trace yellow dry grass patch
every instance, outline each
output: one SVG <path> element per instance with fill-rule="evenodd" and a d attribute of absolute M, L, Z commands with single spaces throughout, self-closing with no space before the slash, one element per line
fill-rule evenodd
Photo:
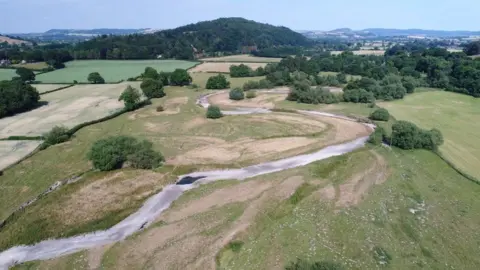
<path fill-rule="evenodd" d="M 246 99 L 237 101 L 229 99 L 229 92 L 225 91 L 214 95 L 209 98 L 210 103 L 223 107 L 245 107 L 260 108 L 273 109 L 276 103 L 283 100 L 287 97 L 287 94 L 282 94 L 264 93 L 258 92 L 257 97 L 250 99 Z M 278 90 L 287 90 L 290 88 L 286 87 L 284 88 L 278 88 Z"/>
<path fill-rule="evenodd" d="M 241 64 L 247 65 L 248 66 L 254 70 L 255 70 L 260 67 L 264 67 L 268 64 L 266 63 L 265 63 L 243 62 L 205 62 L 189 70 L 189 72 L 208 72 L 212 73 L 216 72 L 221 73 L 230 73 L 230 67 L 233 65 L 237 66 Z"/>
<path fill-rule="evenodd" d="M 129 85 L 131 85 L 138 88 L 139 82 L 130 82 L 128 83 L 93 85 L 76 85 L 64 90 L 42 95 L 41 101 L 45 101 L 49 104 L 27 112 L 0 119 L 0 138 L 15 135 L 37 136 L 49 131 L 55 126 L 60 125 L 64 125 L 70 128 L 82 123 L 104 117 L 124 107 L 124 103 L 117 100 L 124 89 Z"/>
<path fill-rule="evenodd" d="M 159 191 L 162 187 L 162 181 L 166 175 L 145 171 L 136 171 L 135 176 L 122 172 L 118 172 L 107 176 L 102 179 L 93 182 L 83 187 L 70 195 L 68 199 L 62 201 L 53 207 L 53 211 L 57 216 L 57 220 L 61 221 L 64 225 L 73 225 L 79 223 L 85 223 L 91 220 L 95 220 L 102 217 L 107 213 L 120 210 L 127 208 L 134 201 L 142 200 Z"/>

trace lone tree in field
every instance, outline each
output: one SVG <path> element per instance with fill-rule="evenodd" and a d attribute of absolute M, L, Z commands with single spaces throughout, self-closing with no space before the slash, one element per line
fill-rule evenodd
<path fill-rule="evenodd" d="M 129 85 L 122 93 L 119 98 L 118 100 L 124 102 L 125 108 L 129 111 L 134 110 L 137 106 L 137 105 L 140 101 L 141 95 L 138 90 Z"/>
<path fill-rule="evenodd" d="M 223 114 L 218 106 L 212 105 L 210 106 L 209 106 L 206 113 L 206 117 L 212 119 L 217 119 L 223 117 Z"/>
<path fill-rule="evenodd" d="M 21 67 L 16 70 L 16 74 L 19 75 L 20 79 L 25 82 L 30 81 L 34 81 L 35 79 L 35 75 L 33 71 L 29 69 L 22 67 Z"/>
<path fill-rule="evenodd" d="M 157 80 L 161 77 L 159 77 L 159 73 L 154 68 L 150 67 L 146 67 L 144 73 L 143 72 L 142 77 L 145 79 L 149 78 L 150 79 Z"/>
<path fill-rule="evenodd" d="M 142 82 L 140 86 L 145 96 L 150 99 L 151 98 L 160 98 L 165 96 L 165 95 L 162 83 L 158 80 L 147 78 Z"/>
<path fill-rule="evenodd" d="M 175 71 L 170 74 L 170 85 L 175 86 L 181 86 L 188 85 L 192 82 L 192 78 L 191 77 L 188 73 L 187 70 L 181 69 L 176 69 Z"/>
<path fill-rule="evenodd" d="M 372 120 L 381 121 L 388 121 L 390 117 L 389 111 L 383 108 L 379 108 L 372 113 L 369 118 Z"/>
<path fill-rule="evenodd" d="M 93 72 L 89 74 L 87 79 L 90 83 L 95 84 L 104 84 L 105 82 L 105 81 L 101 75 L 97 72 Z"/>
<path fill-rule="evenodd" d="M 226 77 L 222 74 L 218 74 L 217 76 L 213 76 L 209 78 L 206 85 L 206 89 L 225 89 L 230 87 L 230 82 L 227 81 Z"/>

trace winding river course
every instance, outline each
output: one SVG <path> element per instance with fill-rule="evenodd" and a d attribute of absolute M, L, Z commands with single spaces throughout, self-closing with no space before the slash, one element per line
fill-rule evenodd
<path fill-rule="evenodd" d="M 313 162 L 348 153 L 364 146 L 368 137 L 363 137 L 346 143 L 329 146 L 317 152 L 246 167 L 241 169 L 219 170 L 193 173 L 181 176 L 175 185 L 168 185 L 162 191 L 148 199 L 139 210 L 108 230 L 94 232 L 78 236 L 61 239 L 48 240 L 29 246 L 16 246 L 0 253 L 0 270 L 4 270 L 13 265 L 29 261 L 50 259 L 74 253 L 79 251 L 120 241 L 149 225 L 178 198 L 186 191 L 197 187 L 202 184 L 224 179 L 241 180 L 297 167 L 304 166 Z M 259 108 L 238 108 L 232 111 L 222 111 L 227 115 L 261 113 L 270 113 L 270 110 Z M 343 116 L 313 111 L 297 111 L 301 113 L 326 116 L 355 121 Z M 209 107 L 208 96 L 200 96 L 196 103 L 205 108 Z"/>

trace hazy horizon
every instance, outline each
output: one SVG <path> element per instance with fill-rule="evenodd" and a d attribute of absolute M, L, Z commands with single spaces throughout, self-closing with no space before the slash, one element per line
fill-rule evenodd
<path fill-rule="evenodd" d="M 385 4 L 382 0 L 367 0 L 363 1 L 345 0 L 323 3 L 313 0 L 301 0 L 294 2 L 283 0 L 274 1 L 254 0 L 206 0 L 202 1 L 188 0 L 169 1 L 159 0 L 116 1 L 106 0 L 99 2 L 92 0 L 44 0 L 40 1 L 28 0 L 0 0 L 0 7 L 3 12 L 0 18 L 0 33 L 21 33 L 44 32 L 51 29 L 82 29 L 105 28 L 127 29 L 141 28 L 168 29 L 191 23 L 225 17 L 240 17 L 265 23 L 285 26 L 295 30 L 329 30 L 341 28 L 349 28 L 357 30 L 372 28 L 415 29 L 457 31 L 480 31 L 478 27 L 479 18 L 476 11 L 480 7 L 480 3 L 472 0 L 457 0 L 454 5 L 446 1 L 426 0 L 420 3 L 413 0 Z"/>

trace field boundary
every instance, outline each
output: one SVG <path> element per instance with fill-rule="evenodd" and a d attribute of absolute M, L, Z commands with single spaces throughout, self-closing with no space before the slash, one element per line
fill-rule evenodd
<path fill-rule="evenodd" d="M 43 95 L 48 94 L 54 92 L 66 89 L 71 87 L 75 85 L 73 84 L 63 87 L 58 88 L 53 90 L 47 91 L 46 91 L 38 94 Z"/>
<path fill-rule="evenodd" d="M 34 81 L 33 84 L 40 84 L 57 85 L 64 85 L 66 84 L 74 86 L 75 85 L 96 85 L 88 82 L 78 82 L 74 84 L 71 82 L 51 82 L 53 83 L 38 81 Z M 102 84 L 119 84 L 125 81 L 124 79 L 121 80 L 113 82 L 106 82 Z"/>
<path fill-rule="evenodd" d="M 448 159 L 438 150 L 434 151 L 431 151 L 434 153 L 450 166 L 453 169 L 458 173 L 469 180 L 475 183 L 480 185 L 480 180 L 473 176 L 465 172 L 461 169 L 459 168 L 452 162 Z"/>
<path fill-rule="evenodd" d="M 205 62 L 199 61 L 193 61 L 191 62 L 195 62 L 197 63 L 193 66 L 185 70 L 188 71 L 204 63 Z"/>

